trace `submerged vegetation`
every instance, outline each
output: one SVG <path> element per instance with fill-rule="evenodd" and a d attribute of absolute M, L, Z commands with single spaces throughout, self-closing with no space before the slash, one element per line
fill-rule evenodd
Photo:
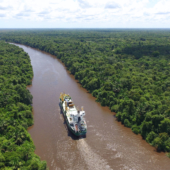
<path fill-rule="evenodd" d="M 68 69 L 82 85 L 85 88 L 91 93 L 102 106 L 108 106 L 111 110 L 116 113 L 117 120 L 122 122 L 127 127 L 131 128 L 134 133 L 139 134 L 149 143 L 160 151 L 170 152 L 170 30 L 125 30 L 99 29 L 97 30 L 35 30 L 3 31 L 0 35 L 2 39 L 11 42 L 24 44 L 50 53 L 54 55 L 64 63 Z"/>
<path fill-rule="evenodd" d="M 32 96 L 28 90 L 26 89 L 26 85 L 30 85 L 33 75 L 32 68 L 28 54 L 18 47 L 4 42 L 0 40 L 0 169 L 11 170 L 16 170 L 21 169 L 28 170 L 32 169 L 37 170 L 46 170 L 46 161 L 41 161 L 39 157 L 34 153 L 35 147 L 32 140 L 30 135 L 27 131 L 27 128 L 33 124 L 32 107 L 30 104 L 32 103 Z"/>

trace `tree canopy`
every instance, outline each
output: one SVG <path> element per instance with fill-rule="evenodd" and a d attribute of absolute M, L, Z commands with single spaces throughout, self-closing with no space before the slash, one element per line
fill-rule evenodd
<path fill-rule="evenodd" d="M 102 106 L 108 106 L 111 110 L 116 113 L 117 120 L 122 122 L 126 126 L 132 129 L 133 132 L 137 134 L 141 134 L 144 139 L 159 150 L 170 152 L 170 67 L 170 30 L 149 30 L 111 29 L 67 30 L 57 30 L 25 30 L 3 31 L 0 35 L 1 39 L 6 41 L 24 44 L 50 53 L 54 55 L 64 63 L 69 71 L 78 79 L 82 86 L 88 90 L 92 95 L 96 97 L 96 101 L 100 102 Z M 15 94 L 17 100 L 25 100 L 24 96 L 18 98 Z M 0 54 L 4 54 L 4 50 L 0 50 Z M 3 66 L 4 60 L 0 60 L 0 62 Z M 10 70 L 5 69 L 7 73 Z M 18 80 L 15 83 L 22 80 Z"/>
<path fill-rule="evenodd" d="M 31 84 L 31 80 L 33 76 L 32 68 L 28 54 L 18 47 L 4 42 L 0 40 L 0 169 L 12 169 L 16 170 L 20 169 L 24 169 L 46 170 L 46 161 L 41 161 L 39 157 L 34 153 L 35 147 L 32 140 L 30 135 L 26 129 L 33 124 L 32 107 L 32 96 L 26 88 L 26 86 Z"/>

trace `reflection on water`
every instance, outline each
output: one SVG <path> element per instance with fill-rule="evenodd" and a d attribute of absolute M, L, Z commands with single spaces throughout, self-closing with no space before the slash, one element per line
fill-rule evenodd
<path fill-rule="evenodd" d="M 154 151 L 156 150 L 143 140 L 140 135 L 136 135 L 129 129 L 125 127 L 119 122 L 116 121 L 114 116 L 107 107 L 101 107 L 100 104 L 95 102 L 95 98 L 84 89 L 81 86 L 65 68 L 62 63 L 55 58 L 55 57 L 43 52 L 21 45 L 17 45 L 22 48 L 29 54 L 33 68 L 34 76 L 32 83 L 28 88 L 33 96 L 34 124 L 29 130 L 36 147 L 36 153 L 40 156 L 42 160 L 46 160 L 50 170 L 73 170 L 87 169 L 92 170 L 109 169 L 120 170 L 148 170 L 152 169 L 157 170 L 170 170 L 170 159 L 165 156 L 165 153 L 158 153 Z M 86 138 L 75 138 L 68 130 L 59 106 L 59 100 L 60 92 L 64 92 L 70 94 L 75 104 L 81 108 L 83 105 L 87 115 L 85 116 L 88 128 Z"/>

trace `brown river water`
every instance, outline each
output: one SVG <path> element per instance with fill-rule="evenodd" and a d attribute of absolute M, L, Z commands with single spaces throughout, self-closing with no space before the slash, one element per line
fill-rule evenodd
<path fill-rule="evenodd" d="M 34 77 L 32 83 L 28 88 L 33 96 L 33 105 L 34 125 L 28 129 L 29 133 L 30 133 L 36 147 L 35 153 L 41 157 L 41 160 L 46 160 L 50 170 L 130 170 L 170 170 L 170 159 L 163 153 L 156 152 L 154 148 L 144 141 L 140 135 L 136 135 L 128 128 L 124 127 L 121 123 L 116 121 L 113 113 L 106 107 L 102 107 L 99 103 L 95 102 L 95 98 L 84 89 L 65 68 L 64 66 L 56 57 L 44 52 L 22 45 L 15 44 L 22 48 L 29 54 L 34 73 Z M 84 106 L 84 110 L 86 111 L 86 116 L 85 116 L 88 128 L 86 138 L 75 138 L 67 129 L 63 116 L 60 111 L 59 102 L 59 98 L 60 92 L 69 93 L 71 96 L 75 105 L 79 107 Z"/>

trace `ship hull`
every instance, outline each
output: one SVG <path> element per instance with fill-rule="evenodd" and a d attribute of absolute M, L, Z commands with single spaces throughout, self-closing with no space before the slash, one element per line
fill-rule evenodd
<path fill-rule="evenodd" d="M 78 132 L 74 131 L 71 127 L 69 123 L 66 115 L 66 111 L 64 111 L 61 99 L 60 101 L 60 108 L 62 112 L 66 123 L 69 130 L 70 132 L 71 130 L 72 134 L 74 134 L 76 136 L 80 137 L 81 136 L 85 136 L 86 135 L 86 131 Z"/>

